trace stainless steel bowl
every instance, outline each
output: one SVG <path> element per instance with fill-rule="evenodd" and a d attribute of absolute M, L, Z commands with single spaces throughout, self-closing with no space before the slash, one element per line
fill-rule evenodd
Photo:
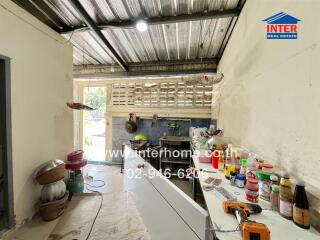
<path fill-rule="evenodd" d="M 36 169 L 35 173 L 34 178 L 36 178 L 46 173 L 47 172 L 48 172 L 61 165 L 63 165 L 65 164 L 64 161 L 60 160 L 52 160 L 50 161 L 49 161 L 41 165 Z"/>
<path fill-rule="evenodd" d="M 34 174 L 35 179 L 40 185 L 44 185 L 53 183 L 63 179 L 65 176 L 65 165 L 64 161 L 60 160 L 53 160 L 43 164 L 38 168 L 37 169 Z"/>

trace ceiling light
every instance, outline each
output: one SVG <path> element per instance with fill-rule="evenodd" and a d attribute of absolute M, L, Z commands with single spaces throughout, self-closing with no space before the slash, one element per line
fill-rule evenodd
<path fill-rule="evenodd" d="M 145 32 L 148 28 L 148 25 L 146 21 L 142 20 L 138 20 L 136 23 L 136 29 L 141 32 Z"/>

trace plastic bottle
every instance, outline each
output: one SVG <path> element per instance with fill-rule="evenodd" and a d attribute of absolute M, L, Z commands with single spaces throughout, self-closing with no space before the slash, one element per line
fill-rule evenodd
<path fill-rule="evenodd" d="M 305 229 L 309 229 L 310 227 L 309 207 L 309 205 L 305 189 L 304 183 L 299 183 L 298 182 L 295 188 L 294 198 L 293 211 L 293 220 L 296 225 L 300 227 Z"/>
<path fill-rule="evenodd" d="M 280 187 L 277 185 L 272 185 L 272 191 L 270 196 L 270 200 L 272 204 L 272 209 L 275 211 L 279 212 L 279 193 Z"/>
<path fill-rule="evenodd" d="M 292 206 L 293 200 L 293 195 L 291 189 L 291 183 L 290 179 L 288 175 L 284 175 L 281 179 L 280 184 L 280 196 L 279 207 L 280 215 L 287 219 L 292 219 L 293 215 L 293 208 L 292 210 L 293 204 Z"/>
<path fill-rule="evenodd" d="M 235 162 L 236 160 L 235 165 L 236 173 L 239 174 L 240 173 L 241 165 L 240 158 L 241 157 L 237 156 Z"/>
<path fill-rule="evenodd" d="M 246 171 L 247 159 L 243 158 L 241 159 L 241 163 L 240 174 L 242 175 L 246 175 Z"/>
<path fill-rule="evenodd" d="M 259 197 L 264 200 L 269 201 L 270 201 L 271 190 L 270 183 L 270 174 L 262 172 L 257 172 L 257 174 L 259 181 Z"/>
<path fill-rule="evenodd" d="M 271 184 L 270 182 L 271 186 L 274 185 L 279 185 L 278 176 L 276 175 L 271 175 L 270 178 Z"/>
<path fill-rule="evenodd" d="M 218 166 L 219 171 L 224 172 L 225 167 L 224 152 L 222 151 L 221 150 L 220 154 Z"/>
<path fill-rule="evenodd" d="M 212 153 L 212 164 L 213 168 L 218 169 L 219 165 L 220 152 L 218 150 L 214 150 Z"/>
<path fill-rule="evenodd" d="M 230 185 L 235 186 L 236 186 L 236 172 L 234 171 L 233 170 L 230 174 Z"/>
<path fill-rule="evenodd" d="M 248 161 L 246 167 L 246 178 L 257 178 L 256 173 L 258 166 L 256 159 L 256 154 L 250 153 L 248 159 Z"/>

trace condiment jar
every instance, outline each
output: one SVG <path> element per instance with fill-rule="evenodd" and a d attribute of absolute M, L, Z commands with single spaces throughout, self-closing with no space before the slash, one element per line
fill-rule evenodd
<path fill-rule="evenodd" d="M 248 201 L 257 203 L 259 198 L 259 194 L 258 190 L 253 191 L 246 189 L 245 190 L 246 198 Z"/>
<path fill-rule="evenodd" d="M 235 165 L 230 164 L 226 164 L 225 171 L 225 176 L 228 180 L 229 178 L 230 180 L 231 172 L 235 171 Z"/>
<path fill-rule="evenodd" d="M 284 175 L 281 179 L 280 184 L 280 196 L 279 207 L 280 215 L 287 219 L 292 219 L 293 213 L 292 205 L 293 199 L 293 197 L 291 189 L 291 183 L 290 179 L 288 175 Z"/>
<path fill-rule="evenodd" d="M 239 173 L 241 168 L 240 158 L 238 155 L 236 158 L 235 169 L 236 167 L 236 173 Z"/>
<path fill-rule="evenodd" d="M 236 177 L 236 186 L 239 188 L 244 188 L 245 184 L 246 177 L 244 175 L 238 174 Z"/>
<path fill-rule="evenodd" d="M 257 159 L 258 167 L 258 169 L 262 169 L 264 162 L 264 160 L 262 159 Z"/>
<path fill-rule="evenodd" d="M 305 229 L 309 229 L 310 227 L 309 207 L 309 205 L 305 189 L 304 183 L 299 183 L 298 182 L 295 188 L 294 198 L 293 211 L 293 220 L 296 225 L 300 227 Z"/>
<path fill-rule="evenodd" d="M 278 212 L 279 210 L 279 194 L 280 186 L 276 185 L 272 185 L 271 188 L 272 186 L 272 191 L 270 196 L 270 200 L 272 204 L 272 208 L 273 210 Z"/>
<path fill-rule="evenodd" d="M 259 193 L 259 189 L 258 180 L 254 178 L 248 178 L 246 181 L 246 185 L 245 192 L 247 200 L 253 202 L 258 202 Z"/>
<path fill-rule="evenodd" d="M 235 186 L 236 186 L 236 172 L 234 171 L 233 170 L 230 174 L 230 185 Z"/>
<path fill-rule="evenodd" d="M 262 164 L 262 171 L 266 173 L 272 174 L 273 172 L 273 165 L 269 164 Z"/>
<path fill-rule="evenodd" d="M 246 188 L 253 191 L 258 191 L 259 189 L 258 180 L 254 178 L 247 178 L 246 181 Z"/>
<path fill-rule="evenodd" d="M 225 167 L 224 153 L 222 150 L 220 153 L 219 163 L 218 161 L 218 167 L 219 171 L 223 172 Z"/>
<path fill-rule="evenodd" d="M 259 181 L 259 197 L 264 200 L 269 201 L 270 201 L 271 188 L 270 187 L 270 174 L 262 172 L 257 172 L 257 174 Z"/>

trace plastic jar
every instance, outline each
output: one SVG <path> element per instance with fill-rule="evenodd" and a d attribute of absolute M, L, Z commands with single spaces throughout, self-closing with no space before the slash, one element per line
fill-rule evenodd
<path fill-rule="evenodd" d="M 246 189 L 245 190 L 246 198 L 248 201 L 257 203 L 259 198 L 259 194 L 258 190 L 254 191 L 253 191 Z"/>
<path fill-rule="evenodd" d="M 254 202 L 258 202 L 259 193 L 259 189 L 258 180 L 254 178 L 248 178 L 246 181 L 246 185 L 245 189 L 246 199 L 249 201 Z"/>
<path fill-rule="evenodd" d="M 272 204 L 272 209 L 275 211 L 279 212 L 279 198 L 280 192 L 279 194 L 280 187 L 277 185 L 272 185 L 272 191 L 270 196 L 270 200 Z"/>
<path fill-rule="evenodd" d="M 259 197 L 264 200 L 269 201 L 270 201 L 271 188 L 270 187 L 270 174 L 262 172 L 257 172 L 257 174 L 259 181 Z"/>
<path fill-rule="evenodd" d="M 254 178 L 247 178 L 246 181 L 246 189 L 248 189 L 254 191 L 258 191 L 259 189 L 258 180 Z"/>
<path fill-rule="evenodd" d="M 293 215 L 293 196 L 291 188 L 291 183 L 290 179 L 288 175 L 286 175 L 282 177 L 280 183 L 280 196 L 279 207 L 280 215 L 287 219 L 292 219 Z"/>
<path fill-rule="evenodd" d="M 263 164 L 262 167 L 262 171 L 266 173 L 272 174 L 273 172 L 273 165 L 269 164 Z"/>
<path fill-rule="evenodd" d="M 245 184 L 246 177 L 244 175 L 238 174 L 236 177 L 236 186 L 240 188 L 244 188 Z"/>

